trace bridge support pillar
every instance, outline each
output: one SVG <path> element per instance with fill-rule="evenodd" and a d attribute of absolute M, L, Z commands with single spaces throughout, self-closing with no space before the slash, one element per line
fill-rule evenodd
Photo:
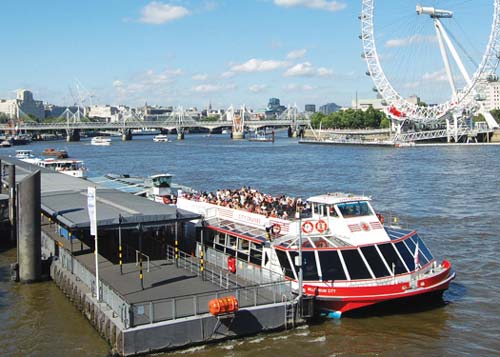
<path fill-rule="evenodd" d="M 122 131 L 122 141 L 128 141 L 132 140 L 133 134 L 132 136 L 132 131 L 129 129 L 124 129 L 126 130 Z"/>
<path fill-rule="evenodd" d="M 75 130 L 71 130 L 67 131 L 67 135 L 66 140 L 68 142 L 79 142 L 80 140 L 80 129 L 73 129 Z"/>
<path fill-rule="evenodd" d="M 184 130 L 178 130 L 177 133 L 177 140 L 183 140 L 185 139 L 185 135 L 183 131 Z"/>
<path fill-rule="evenodd" d="M 233 131 L 231 135 L 232 139 L 235 140 L 240 140 L 245 139 L 245 135 L 244 132 L 235 132 Z"/>

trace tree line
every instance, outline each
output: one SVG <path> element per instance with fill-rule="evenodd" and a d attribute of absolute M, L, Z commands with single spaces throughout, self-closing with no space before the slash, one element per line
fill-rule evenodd
<path fill-rule="evenodd" d="M 320 128 L 327 129 L 361 129 L 368 128 L 372 129 L 385 128 L 389 128 L 390 122 L 385 113 L 370 106 L 366 111 L 361 110 L 349 109 L 332 113 L 327 115 L 318 112 L 313 114 L 311 117 L 311 126 L 316 129 Z"/>

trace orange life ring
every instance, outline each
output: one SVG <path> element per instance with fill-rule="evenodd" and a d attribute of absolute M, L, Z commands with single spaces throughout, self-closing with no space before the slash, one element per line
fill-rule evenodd
<path fill-rule="evenodd" d="M 326 248 L 328 247 L 328 243 L 325 240 L 321 239 L 317 242 L 315 242 L 316 247 L 319 248 Z"/>
<path fill-rule="evenodd" d="M 277 224 L 274 224 L 271 229 L 271 230 L 274 235 L 279 235 L 281 231 L 281 225 Z"/>
<path fill-rule="evenodd" d="M 314 229 L 314 225 L 311 221 L 307 221 L 302 224 L 302 229 L 303 233 L 307 234 L 311 233 Z"/>
<path fill-rule="evenodd" d="M 328 223 L 327 225 L 326 221 L 320 219 L 315 225 L 316 230 L 320 233 L 324 233 L 328 228 Z"/>
<path fill-rule="evenodd" d="M 166 204 L 170 204 L 171 202 L 171 201 L 167 196 L 163 196 L 163 203 Z"/>

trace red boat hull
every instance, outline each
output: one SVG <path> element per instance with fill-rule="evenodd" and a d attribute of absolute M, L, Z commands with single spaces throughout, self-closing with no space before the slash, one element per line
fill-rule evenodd
<path fill-rule="evenodd" d="M 410 282 L 388 285 L 352 287 L 321 287 L 304 284 L 304 293 L 309 296 L 314 296 L 316 300 L 316 306 L 321 311 L 330 312 L 334 312 L 339 315 L 345 312 L 383 302 L 399 299 L 422 296 L 445 291 L 449 286 L 450 282 L 454 279 L 455 275 L 450 263 L 447 261 L 443 261 L 444 270 L 438 274 L 428 278 L 418 280 L 417 286 L 412 288 Z"/>

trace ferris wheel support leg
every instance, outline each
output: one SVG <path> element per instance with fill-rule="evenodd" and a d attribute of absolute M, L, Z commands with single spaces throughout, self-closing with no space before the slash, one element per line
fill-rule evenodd
<path fill-rule="evenodd" d="M 448 56 L 443 39 L 442 28 L 440 21 L 436 18 L 434 20 L 434 24 L 439 45 L 442 57 L 450 86 L 451 86 L 452 92 L 453 97 L 455 97 L 457 93 L 456 85 L 453 76 L 450 65 Z"/>
<path fill-rule="evenodd" d="M 448 35 L 439 19 L 435 19 L 437 25 L 436 25 L 439 29 L 444 40 L 450 51 L 452 56 L 456 63 L 463 77 L 466 81 L 469 86 L 472 85 L 472 81 L 462 61 L 461 60 L 455 47 L 451 41 Z"/>

